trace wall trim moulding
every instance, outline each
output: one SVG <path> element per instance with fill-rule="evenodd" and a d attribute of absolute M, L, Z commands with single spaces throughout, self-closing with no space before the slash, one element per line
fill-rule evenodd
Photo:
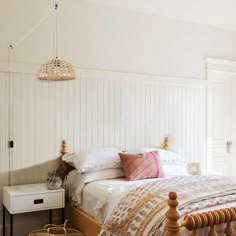
<path fill-rule="evenodd" d="M 218 59 L 216 58 L 206 57 L 206 69 L 209 70 L 214 70 L 227 72 L 232 73 L 236 73 L 236 61 L 232 60 Z"/>
<path fill-rule="evenodd" d="M 36 63 L 30 63 L 32 64 L 21 62 L 22 63 L 17 62 L 13 62 L 13 72 L 16 73 L 35 74 L 39 71 L 40 65 Z M 9 62 L 4 61 L 0 61 L 0 71 L 3 72 L 8 72 L 9 70 Z"/>
<path fill-rule="evenodd" d="M 107 80 L 129 80 L 144 81 L 170 85 L 179 86 L 185 86 L 187 85 L 191 87 L 205 87 L 208 85 L 208 81 L 204 79 L 187 77 L 160 75 L 145 73 L 141 73 L 129 71 L 117 71 L 108 69 L 88 68 L 83 68 L 75 67 L 76 74 L 79 79 L 84 79 Z M 26 74 L 32 74 L 36 75 L 39 71 L 40 65 L 36 63 L 32 64 L 26 63 L 14 62 L 13 69 L 13 73 Z M 9 72 L 9 66 L 8 62 L 4 61 L 0 61 L 0 72 Z"/>

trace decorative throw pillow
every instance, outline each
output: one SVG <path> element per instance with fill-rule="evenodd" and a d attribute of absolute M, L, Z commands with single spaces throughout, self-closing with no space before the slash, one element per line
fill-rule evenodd
<path fill-rule="evenodd" d="M 149 153 L 139 154 L 119 153 L 124 170 L 126 178 L 126 180 L 134 180 L 150 178 L 157 178 L 164 177 L 164 173 L 161 164 L 159 157 L 158 151 L 147 152 Z"/>

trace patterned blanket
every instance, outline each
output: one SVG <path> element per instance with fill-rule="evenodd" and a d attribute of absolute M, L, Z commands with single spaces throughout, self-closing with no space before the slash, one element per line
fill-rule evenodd
<path fill-rule="evenodd" d="M 165 214 L 168 209 L 167 202 L 169 192 L 174 191 L 178 192 L 179 208 L 181 214 L 187 214 L 196 210 L 203 209 L 203 208 L 235 201 L 236 203 L 236 177 L 210 176 L 180 176 L 172 178 L 163 178 L 163 180 L 149 183 L 130 191 L 127 195 L 122 198 L 117 206 L 113 210 L 113 212 L 106 220 L 99 235 L 102 236 L 127 236 L 160 235 L 160 227 L 164 228 L 162 224 L 165 218 Z"/>

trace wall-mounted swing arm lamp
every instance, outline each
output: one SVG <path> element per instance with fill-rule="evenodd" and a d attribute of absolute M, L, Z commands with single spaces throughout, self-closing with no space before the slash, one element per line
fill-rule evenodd
<path fill-rule="evenodd" d="M 56 24 L 55 28 L 55 32 L 56 38 L 55 36 L 56 52 L 56 57 L 50 60 L 43 64 L 42 65 L 40 69 L 38 74 L 38 78 L 42 80 L 55 80 L 53 81 L 62 80 L 71 80 L 76 78 L 74 66 L 69 62 L 62 59 L 58 58 L 57 52 L 58 44 L 57 39 L 58 35 L 57 30 L 57 16 L 58 4 L 56 0 L 55 5 L 55 7 L 48 12 L 48 14 L 41 19 L 38 24 L 35 25 L 19 42 L 14 45 L 9 43 L 10 53 L 10 74 L 12 74 L 12 60 L 13 50 L 17 47 L 40 25 L 50 15 L 55 11 Z"/>
<path fill-rule="evenodd" d="M 58 57 L 57 53 L 58 43 L 57 39 L 58 35 L 57 28 L 57 13 L 58 5 L 59 4 L 55 3 L 55 9 L 56 15 L 55 13 L 56 21 L 55 31 L 56 35 L 56 40 L 55 45 L 56 43 L 56 58 L 52 59 L 48 61 L 42 65 L 38 74 L 38 78 L 42 80 L 70 80 L 75 79 L 76 76 L 75 73 L 74 67 L 71 63 L 66 61 L 59 58 Z"/>

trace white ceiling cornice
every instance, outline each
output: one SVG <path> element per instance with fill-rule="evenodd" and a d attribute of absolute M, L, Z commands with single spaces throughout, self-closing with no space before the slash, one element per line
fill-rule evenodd
<path fill-rule="evenodd" d="M 215 70 L 231 72 L 235 73 L 236 71 L 236 61 L 232 60 L 228 60 L 215 58 L 208 58 L 210 57 L 206 58 L 206 68 L 209 70 Z"/>

